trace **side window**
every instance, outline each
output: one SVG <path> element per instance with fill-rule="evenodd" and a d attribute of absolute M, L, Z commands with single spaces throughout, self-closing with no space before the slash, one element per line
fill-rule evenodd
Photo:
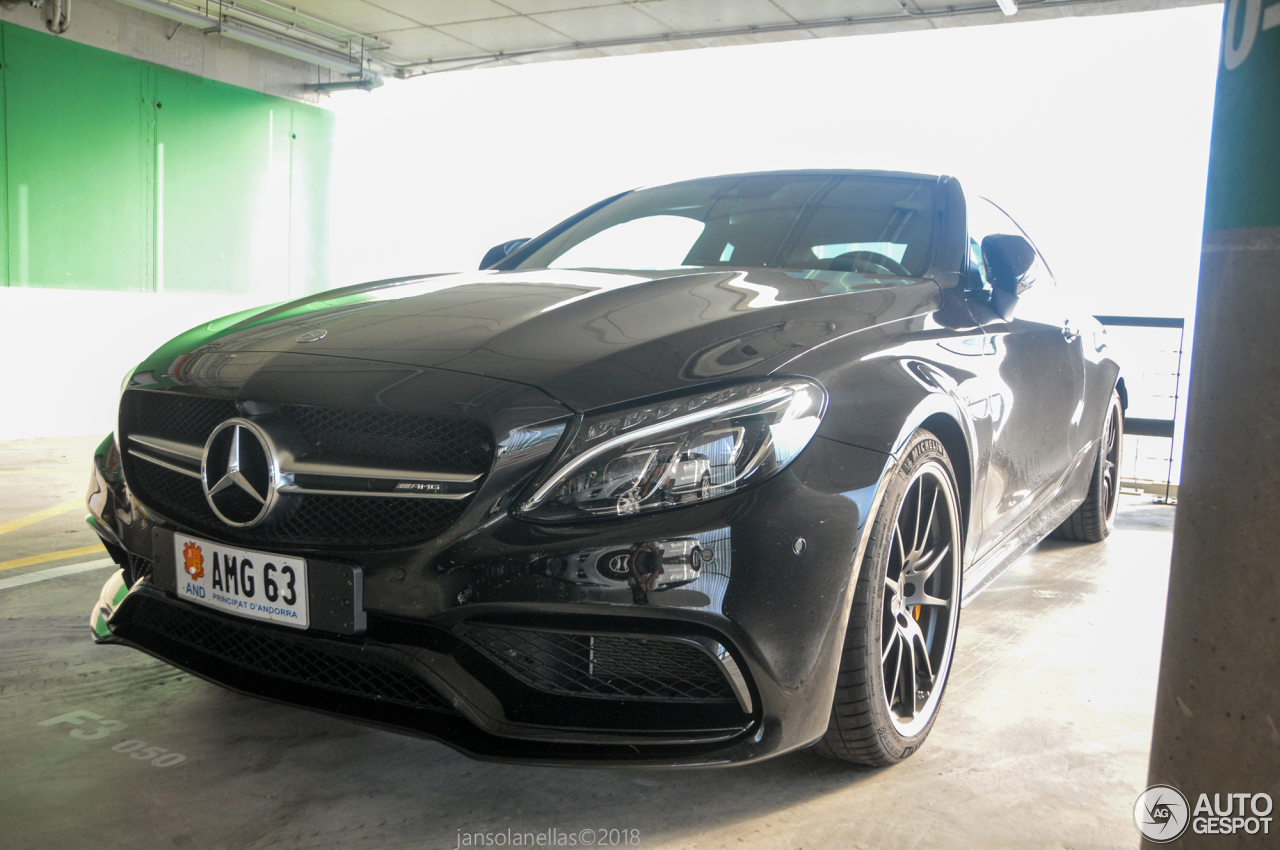
<path fill-rule="evenodd" d="M 986 198 L 970 197 L 967 204 L 967 220 L 969 235 L 969 284 L 971 288 L 990 288 L 982 260 L 981 243 L 986 236 L 1000 234 L 1021 235 L 1031 243 L 1030 237 L 1006 214 Z M 1057 285 L 1044 259 L 1036 248 L 1036 259 L 1029 273 L 1037 285 L 1036 289 L 1043 291 Z"/>

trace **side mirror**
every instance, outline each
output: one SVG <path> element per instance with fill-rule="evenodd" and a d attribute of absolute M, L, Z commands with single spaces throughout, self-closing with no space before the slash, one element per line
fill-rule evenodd
<path fill-rule="evenodd" d="M 481 270 L 490 268 L 530 241 L 528 237 L 508 241 L 495 246 L 486 252 L 479 266 Z"/>
<path fill-rule="evenodd" d="M 1021 235 L 994 234 L 984 238 L 981 245 L 982 256 L 987 278 L 993 286 L 992 307 L 1005 321 L 1011 321 L 1019 298 L 1035 282 L 1034 275 L 1029 274 L 1035 264 L 1036 256 L 1034 247 Z"/>

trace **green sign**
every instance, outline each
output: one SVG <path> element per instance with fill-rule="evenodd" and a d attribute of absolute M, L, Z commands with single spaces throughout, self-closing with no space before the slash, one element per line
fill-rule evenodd
<path fill-rule="evenodd" d="M 1280 226 L 1280 3 L 1275 0 L 1229 0 L 1224 17 L 1223 38 L 1213 122 L 1206 203 L 1205 231 L 1243 228 Z"/>

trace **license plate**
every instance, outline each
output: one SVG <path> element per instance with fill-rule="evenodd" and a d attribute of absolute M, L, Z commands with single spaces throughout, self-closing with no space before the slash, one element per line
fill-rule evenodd
<path fill-rule="evenodd" d="M 180 598 L 230 614 L 304 629 L 309 627 L 308 595 L 306 561 L 299 558 L 238 549 L 183 535 L 174 535 L 177 593 Z"/>

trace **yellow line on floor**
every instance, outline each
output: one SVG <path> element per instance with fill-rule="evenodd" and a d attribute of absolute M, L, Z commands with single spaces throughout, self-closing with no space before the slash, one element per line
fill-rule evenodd
<path fill-rule="evenodd" d="M 77 499 L 1 523 L 0 524 L 0 534 L 4 534 L 77 509 L 86 510 L 84 497 Z"/>
<path fill-rule="evenodd" d="M 18 568 L 53 561 L 67 559 L 97 553 L 105 553 L 104 547 L 100 544 L 53 552 L 0 562 L 0 571 Z"/>

